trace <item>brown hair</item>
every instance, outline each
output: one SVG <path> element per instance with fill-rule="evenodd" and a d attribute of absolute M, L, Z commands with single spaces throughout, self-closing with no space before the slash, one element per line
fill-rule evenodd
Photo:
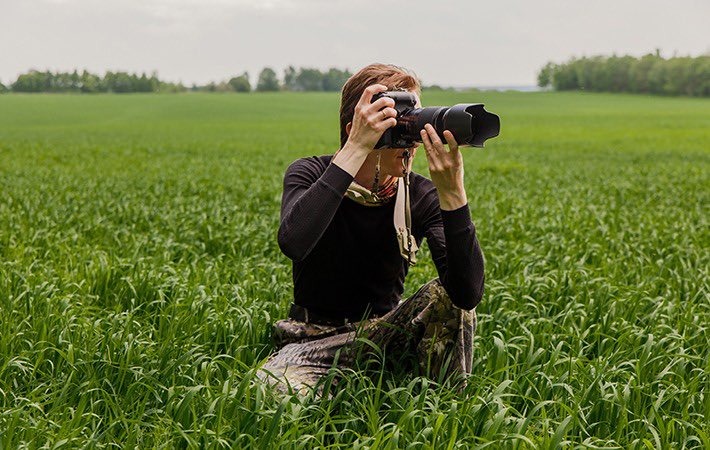
<path fill-rule="evenodd" d="M 415 74 L 408 70 L 394 65 L 374 63 L 363 68 L 349 78 L 343 87 L 341 95 L 340 118 L 340 143 L 342 148 L 347 141 L 346 125 L 353 120 L 355 108 L 365 88 L 373 84 L 383 84 L 390 90 L 407 90 L 420 92 L 420 83 Z"/>

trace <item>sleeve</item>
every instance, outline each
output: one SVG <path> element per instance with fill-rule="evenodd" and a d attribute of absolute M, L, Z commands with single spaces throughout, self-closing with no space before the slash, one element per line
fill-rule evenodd
<path fill-rule="evenodd" d="M 296 161 L 290 165 L 285 174 L 281 210 L 281 218 L 278 234 L 278 244 L 283 253 L 296 262 L 305 259 L 320 239 L 333 218 L 353 177 L 335 164 L 331 164 L 323 171 L 319 164 L 311 159 L 305 158 Z"/>
<path fill-rule="evenodd" d="M 471 219 L 468 204 L 452 211 L 441 210 L 437 198 L 430 202 L 428 218 L 425 224 L 424 234 L 426 238 L 440 279 L 453 303 L 460 308 L 468 310 L 473 309 L 482 300 L 484 285 L 484 264 L 482 252 L 477 239 L 474 225 Z"/>

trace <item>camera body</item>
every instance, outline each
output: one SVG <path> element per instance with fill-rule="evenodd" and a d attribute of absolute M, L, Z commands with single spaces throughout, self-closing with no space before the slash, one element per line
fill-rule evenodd
<path fill-rule="evenodd" d="M 388 91 L 373 95 L 372 103 L 378 99 L 384 97 L 392 98 L 395 102 L 394 108 L 397 112 L 396 121 L 397 119 L 397 125 L 385 131 L 375 147 L 376 149 L 385 148 L 408 148 L 413 147 L 415 142 L 421 142 L 421 140 L 417 141 L 407 132 L 409 127 L 407 125 L 408 121 L 411 121 L 414 115 L 412 113 L 416 108 L 417 99 L 413 94 L 403 91 Z"/>
<path fill-rule="evenodd" d="M 450 131 L 460 146 L 468 146 L 483 147 L 485 140 L 499 135 L 500 127 L 500 120 L 498 116 L 485 110 L 483 104 L 458 104 L 451 107 L 442 107 L 438 106 L 422 108 L 416 108 L 416 96 L 410 92 L 402 91 L 385 91 L 373 96 L 372 102 L 383 97 L 392 98 L 395 102 L 394 108 L 397 112 L 397 125 L 386 130 L 376 145 L 375 149 L 390 148 L 406 148 L 413 147 L 417 143 L 421 143 L 420 130 L 429 122 L 434 128 L 442 141 L 446 143 L 443 133 L 446 129 Z"/>

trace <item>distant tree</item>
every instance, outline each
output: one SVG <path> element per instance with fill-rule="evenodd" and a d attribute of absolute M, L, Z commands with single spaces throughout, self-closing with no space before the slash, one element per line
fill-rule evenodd
<path fill-rule="evenodd" d="M 685 58 L 672 58 L 666 61 L 666 79 L 663 88 L 663 93 L 669 95 L 688 95 L 687 88 L 686 88 L 689 83 L 691 62 L 691 58 L 683 57 Z"/>
<path fill-rule="evenodd" d="M 268 91 L 276 91 L 280 90 L 280 84 L 276 74 L 272 68 L 266 67 L 261 72 L 258 78 L 256 90 L 261 92 Z"/>
<path fill-rule="evenodd" d="M 52 74 L 51 89 L 52 92 L 70 92 L 73 90 L 71 74 L 67 73 L 63 73 L 57 72 L 56 74 Z"/>
<path fill-rule="evenodd" d="M 710 97 L 710 54 L 695 58 L 694 58 L 688 69 L 688 74 L 687 87 L 688 95 L 703 97 Z"/>
<path fill-rule="evenodd" d="M 17 92 L 50 92 L 51 88 L 51 72 L 40 72 L 35 70 L 31 70 L 27 73 L 19 75 L 16 81 L 11 86 L 12 91 Z"/>
<path fill-rule="evenodd" d="M 549 62 L 539 71 L 537 79 L 537 85 L 542 88 L 548 87 L 552 84 L 552 80 L 553 74 L 555 67 L 555 63 Z"/>
<path fill-rule="evenodd" d="M 551 62 L 542 68 L 538 75 L 538 83 L 541 87 L 550 79 L 555 90 L 567 90 L 582 89 L 601 92 L 630 92 L 669 95 L 710 96 L 710 54 L 697 57 L 674 57 L 667 59 L 662 58 L 657 48 L 655 54 L 647 54 L 640 58 L 612 55 L 611 57 L 599 56 L 580 58 L 573 58 L 566 63 L 556 65 L 550 72 Z"/>
<path fill-rule="evenodd" d="M 222 81 L 218 83 L 217 82 L 216 89 L 215 87 L 216 92 L 233 92 L 233 89 L 231 85 L 226 81 Z"/>
<path fill-rule="evenodd" d="M 667 68 L 664 60 L 660 58 L 656 62 L 651 68 L 648 73 L 647 80 L 649 89 L 649 93 L 659 94 L 663 93 L 667 78 Z"/>
<path fill-rule="evenodd" d="M 647 54 L 634 62 L 629 70 L 629 89 L 631 92 L 642 93 L 650 93 L 649 78 L 649 73 L 655 64 L 659 62 L 660 58 L 652 54 Z"/>
<path fill-rule="evenodd" d="M 228 82 L 232 90 L 236 92 L 251 92 L 251 86 L 249 81 L 249 77 L 247 72 L 245 72 L 241 75 L 236 77 L 232 77 Z"/>
<path fill-rule="evenodd" d="M 136 77 L 134 81 L 133 92 L 155 92 L 158 88 L 158 83 L 154 84 L 153 76 L 150 78 L 143 72 L 140 77 Z"/>
<path fill-rule="evenodd" d="M 109 71 L 105 75 L 104 79 L 108 92 L 121 93 L 126 93 L 135 92 L 136 79 L 136 75 L 131 75 L 125 72 L 118 72 L 114 73 Z"/>
<path fill-rule="evenodd" d="M 323 74 L 318 69 L 312 68 L 300 68 L 296 78 L 297 90 L 308 91 L 323 91 Z"/>
<path fill-rule="evenodd" d="M 105 92 L 105 88 L 103 83 L 101 79 L 98 75 L 92 74 L 85 70 L 84 70 L 80 77 L 80 82 L 81 84 L 80 91 L 86 93 L 92 93 Z"/>
<path fill-rule="evenodd" d="M 154 71 L 149 79 L 151 86 L 152 92 L 181 92 L 185 90 L 185 87 L 180 83 L 177 84 L 163 81 L 158 78 L 158 74 Z"/>
<path fill-rule="evenodd" d="M 553 76 L 552 83 L 555 90 L 568 90 L 579 89 L 579 85 L 577 81 L 577 75 L 571 61 L 571 63 L 556 66 Z"/>
<path fill-rule="evenodd" d="M 72 92 L 81 92 L 81 79 L 76 69 L 75 69 L 70 76 L 71 88 Z"/>
<path fill-rule="evenodd" d="M 611 92 L 629 92 L 631 83 L 631 71 L 636 59 L 630 56 L 624 56 L 620 57 L 611 57 L 607 62 L 607 68 Z"/>
<path fill-rule="evenodd" d="M 1 81 L 0 83 L 0 94 L 2 94 L 8 92 L 9 90 Z"/>
<path fill-rule="evenodd" d="M 293 66 L 289 66 L 284 70 L 283 87 L 286 90 L 294 91 L 297 90 L 296 82 L 296 78 L 297 74 L 296 70 Z"/>
<path fill-rule="evenodd" d="M 155 71 L 149 76 L 144 73 L 140 75 L 123 72 L 106 72 L 103 78 L 86 70 L 79 74 L 77 70 L 71 72 L 43 72 L 31 70 L 25 74 L 21 74 L 11 86 L 12 90 L 18 92 L 70 92 L 85 93 L 108 92 L 120 93 L 137 92 L 182 92 L 186 90 L 184 85 L 161 81 Z"/>
<path fill-rule="evenodd" d="M 171 93 L 177 93 L 186 92 L 188 89 L 180 82 L 176 83 L 160 82 L 159 86 L 156 92 Z"/>
<path fill-rule="evenodd" d="M 570 89 L 597 90 L 605 90 L 598 87 L 606 84 L 605 75 L 603 72 L 603 66 L 602 57 L 594 57 L 592 58 L 583 58 L 574 60 L 571 64 L 571 69 L 574 73 L 574 77 L 570 78 Z"/>
<path fill-rule="evenodd" d="M 340 91 L 345 83 L 352 75 L 347 69 L 343 71 L 335 68 L 330 68 L 327 73 L 323 74 L 322 79 L 322 85 L 324 91 Z"/>

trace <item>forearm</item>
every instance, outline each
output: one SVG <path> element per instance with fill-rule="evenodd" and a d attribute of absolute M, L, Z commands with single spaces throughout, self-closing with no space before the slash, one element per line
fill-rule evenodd
<path fill-rule="evenodd" d="M 441 210 L 446 211 L 453 211 L 462 207 L 468 203 L 466 192 L 462 185 L 447 190 L 441 189 L 437 189 L 437 193 Z"/>
<path fill-rule="evenodd" d="M 479 303 L 483 295 L 484 277 L 484 265 L 482 253 L 476 237 L 475 228 L 471 220 L 468 205 L 465 204 L 458 209 L 447 211 L 442 209 L 442 217 L 444 228 L 446 259 L 446 267 L 444 273 L 440 274 L 442 282 L 454 304 L 464 309 L 472 309 Z"/>
<path fill-rule="evenodd" d="M 359 146 L 348 141 L 342 149 L 333 157 L 332 164 L 335 164 L 353 177 L 355 176 L 362 166 L 370 151 L 366 148 Z"/>

